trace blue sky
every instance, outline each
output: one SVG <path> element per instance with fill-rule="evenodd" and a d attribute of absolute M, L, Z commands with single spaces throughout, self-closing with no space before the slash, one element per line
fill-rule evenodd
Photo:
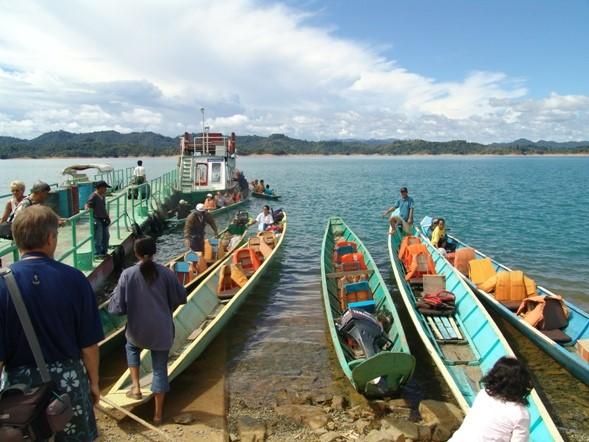
<path fill-rule="evenodd" d="M 564 140 L 589 140 L 589 1 L 451 1 L 219 0 L 117 1 L 65 0 L 51 1 L 22 0 L 3 3 L 0 18 L 0 135 L 30 138 L 50 130 L 88 131 L 114 129 L 122 132 L 150 130 L 168 135 L 201 128 L 199 108 L 206 107 L 206 124 L 217 130 L 260 135 L 279 133 L 306 139 L 360 138 L 420 138 L 432 140 L 464 139 L 483 142 L 507 141 L 519 138 Z"/>
<path fill-rule="evenodd" d="M 502 0 L 488 1 L 420 1 L 400 0 L 338 1 L 288 0 L 288 5 L 318 12 L 308 21 L 316 25 L 335 29 L 333 34 L 343 38 L 364 41 L 371 45 L 382 45 L 382 55 L 397 61 L 407 69 L 443 81 L 450 81 L 463 77 L 471 71 L 502 71 L 515 78 L 525 79 L 531 95 L 539 98 L 552 92 L 589 94 L 589 0 L 557 1 Z"/>

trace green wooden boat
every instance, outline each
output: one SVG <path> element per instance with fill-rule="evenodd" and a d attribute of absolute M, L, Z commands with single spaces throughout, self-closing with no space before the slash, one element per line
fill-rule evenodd
<path fill-rule="evenodd" d="M 277 200 L 281 198 L 281 196 L 276 194 L 274 194 L 270 195 L 262 192 L 251 192 L 251 195 L 256 198 L 266 199 L 271 200 Z"/>
<path fill-rule="evenodd" d="M 112 350 L 121 345 L 124 333 L 126 322 L 126 316 L 111 315 L 108 311 L 108 299 L 99 305 L 99 312 L 105 338 L 99 343 L 100 355 L 103 357 L 109 354 Z M 185 287 L 188 293 L 195 288 L 199 283 L 218 267 L 224 258 L 214 261 L 209 262 L 208 266 L 205 270 L 193 277 L 190 277 L 190 259 L 196 259 L 189 252 L 185 252 L 170 260 L 166 265 L 174 271 Z M 237 237 L 233 241 L 231 246 L 225 253 L 230 254 L 244 243 L 249 233 L 247 227 L 241 235 L 230 235 L 227 228 L 221 232 L 219 236 L 229 235 L 229 237 Z"/>
<path fill-rule="evenodd" d="M 398 255 L 401 243 L 406 234 L 398 230 L 389 235 L 389 252 L 391 263 L 400 293 L 413 323 L 428 352 L 445 380 L 462 410 L 467 413 L 481 387 L 480 381 L 484 374 L 489 371 L 501 356 L 515 356 L 513 351 L 497 326 L 470 288 L 463 280 L 455 268 L 448 263 L 429 242 L 422 241 L 416 228 L 412 227 L 412 236 L 416 237 L 419 244 L 424 244 L 432 258 L 436 274 L 444 277 L 443 282 L 445 290 L 453 293 L 455 297 L 455 311 L 449 316 L 440 316 L 422 313 L 417 304 L 422 300 L 422 286 L 406 279 L 407 273 L 401 260 Z M 530 427 L 530 440 L 539 442 L 550 441 L 562 441 L 560 434 L 536 391 L 532 390 L 529 397 Z"/>
<path fill-rule="evenodd" d="M 326 316 L 334 348 L 343 371 L 357 391 L 370 397 L 385 396 L 395 392 L 411 378 L 415 365 L 415 358 L 411 355 L 404 331 L 395 306 L 375 263 L 368 251 L 360 240 L 344 222 L 340 217 L 331 217 L 328 221 L 322 243 L 321 262 L 322 292 Z M 344 310 L 339 294 L 338 282 L 345 278 L 359 276 L 363 273 L 369 288 L 371 300 L 367 302 L 372 318 L 351 318 L 356 312 L 350 312 L 347 308 L 360 309 L 361 303 L 349 303 Z M 333 257 L 338 241 L 355 243 L 358 252 L 362 254 L 367 268 L 366 271 L 337 271 Z M 379 333 L 380 345 L 370 348 L 376 339 L 368 338 L 368 353 L 362 350 L 359 355 L 357 350 L 350 347 L 344 322 L 350 320 L 361 321 L 353 326 L 358 329 L 353 333 L 366 335 L 367 329 Z M 377 318 L 387 318 L 388 330 L 383 331 L 378 329 L 380 325 Z"/>
<path fill-rule="evenodd" d="M 230 211 L 234 209 L 242 206 L 249 201 L 248 200 L 247 198 L 242 199 L 242 200 L 232 204 L 209 211 L 209 212 L 212 216 L 216 216 Z"/>
<path fill-rule="evenodd" d="M 175 336 L 168 364 L 168 373 L 170 382 L 195 361 L 208 345 L 229 322 L 231 318 L 250 293 L 257 281 L 263 278 L 271 263 L 276 257 L 283 244 L 287 228 L 286 214 L 281 224 L 283 231 L 279 233 L 263 232 L 249 239 L 248 243 L 227 256 L 214 271 L 207 276 L 189 295 L 186 304 L 177 308 L 173 315 L 175 330 Z M 151 352 L 145 350 L 141 352 L 140 368 L 142 399 L 138 400 L 127 397 L 126 392 L 131 388 L 131 380 L 128 370 L 119 378 L 105 397 L 120 407 L 132 407 L 149 400 L 152 395 L 150 388 L 152 380 Z M 257 246 L 263 258 L 242 259 L 243 255 L 249 256 Z M 257 259 L 262 259 L 258 268 L 244 266 L 248 262 L 253 262 Z M 227 282 L 232 284 L 239 280 L 242 286 L 228 287 Z M 231 265 L 236 260 L 241 264 Z M 232 272 L 228 280 L 228 270 Z M 233 279 L 233 270 L 237 273 Z M 263 248 L 261 242 L 266 243 Z"/>

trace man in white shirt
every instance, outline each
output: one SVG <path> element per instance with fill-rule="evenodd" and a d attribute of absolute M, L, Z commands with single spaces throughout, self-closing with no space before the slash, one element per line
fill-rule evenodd
<path fill-rule="evenodd" d="M 143 164 L 142 160 L 138 160 L 137 162 L 137 166 L 134 170 L 133 172 L 133 176 L 135 179 L 135 184 L 140 185 L 138 184 L 142 184 L 146 182 L 146 174 L 144 166 L 143 168 Z"/>
<path fill-rule="evenodd" d="M 274 222 L 272 214 L 270 212 L 270 208 L 268 205 L 264 205 L 263 210 L 260 214 L 258 214 L 255 220 L 258 224 L 258 231 L 265 231 L 267 227 L 273 224 Z"/>

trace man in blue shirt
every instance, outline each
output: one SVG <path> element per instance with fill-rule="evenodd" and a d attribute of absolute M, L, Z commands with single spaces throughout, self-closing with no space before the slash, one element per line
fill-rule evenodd
<path fill-rule="evenodd" d="M 53 259 L 57 244 L 58 226 L 58 216 L 48 207 L 34 204 L 15 218 L 12 229 L 14 240 L 21 254 L 21 260 L 10 266 L 19 287 L 51 376 L 58 391 L 70 394 L 75 414 L 62 432 L 56 434 L 56 440 L 93 440 L 98 436 L 92 404 L 99 400 L 99 360 L 98 343 L 104 338 L 95 295 L 86 277 L 78 270 Z M 3 278 L 0 279 L 0 372 L 4 367 L 7 385 L 19 384 L 38 385 L 41 381 L 32 353 Z"/>
<path fill-rule="evenodd" d="M 396 201 L 394 205 L 384 212 L 383 216 L 386 216 L 394 210 L 399 209 L 399 216 L 392 216 L 390 219 L 390 223 L 393 233 L 397 225 L 401 225 L 406 232 L 410 232 L 410 227 L 413 223 L 414 205 L 414 200 L 409 196 L 407 187 L 402 187 L 400 190 L 400 198 Z"/>

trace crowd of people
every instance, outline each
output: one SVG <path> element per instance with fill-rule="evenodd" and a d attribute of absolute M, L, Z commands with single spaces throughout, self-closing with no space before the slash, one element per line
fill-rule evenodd
<path fill-rule="evenodd" d="M 274 191 L 270 186 L 269 184 L 265 184 L 263 179 L 259 180 L 255 178 L 250 184 L 252 191 L 258 193 L 263 193 L 267 195 L 274 195 Z"/>
<path fill-rule="evenodd" d="M 15 180 L 10 186 L 13 196 L 7 203 L 2 216 L 2 222 L 10 222 L 14 241 L 22 258 L 11 266 L 36 332 L 53 381 L 57 389 L 69 393 L 76 413 L 56 440 L 94 440 L 98 435 L 93 406 L 99 401 L 99 355 L 98 344 L 104 337 L 95 294 L 83 272 L 54 260 L 60 219 L 49 207 L 43 205 L 50 190 L 49 185 L 41 182 L 34 185 L 29 196 L 25 196 L 25 184 Z M 140 383 L 140 351 L 150 349 L 153 374 L 150 390 L 155 394 L 153 423 L 162 423 L 165 394 L 170 390 L 167 371 L 169 351 L 174 341 L 173 311 L 180 305 L 186 303 L 187 293 L 171 270 L 155 262 L 156 242 L 152 237 L 135 238 L 133 250 L 137 263 L 123 271 L 111 296 L 108 307 L 110 314 L 127 315 L 125 352 L 131 381 L 127 396 L 139 400 L 143 398 Z M 482 440 L 479 436 L 484 433 L 495 440 L 528 441 L 530 416 L 525 406 L 532 387 L 529 373 L 523 363 L 515 358 L 504 357 L 483 377 L 481 389 L 463 423 L 453 436 L 452 441 Z M 12 302 L 4 279 L 0 277 L 0 323 L 3 327 L 0 342 L 0 371 L 4 370 L 4 387 L 17 384 L 37 385 L 43 382 Z M 231 192 L 211 194 L 188 215 L 184 228 L 186 246 L 200 254 L 204 251 L 205 229 L 208 224 L 218 237 L 218 229 L 210 211 L 224 205 L 218 204 L 228 196 L 234 202 L 242 195 L 236 190 Z M 108 226 L 110 222 L 105 200 L 109 184 L 100 180 L 86 205 L 94 211 L 96 253 L 106 254 L 108 246 Z M 399 229 L 410 231 L 414 214 L 414 203 L 406 187 L 401 187 L 399 199 L 382 216 L 399 209 L 389 220 L 392 234 Z M 446 233 L 445 219 L 436 218 L 427 233 L 435 247 L 447 249 L 452 246 Z M 266 204 L 251 224 L 257 224 L 259 232 L 274 226 L 276 213 Z M 255 186 L 267 186 L 260 180 Z"/>
<path fill-rule="evenodd" d="M 207 210 L 213 210 L 231 205 L 238 202 L 242 201 L 242 196 L 240 191 L 238 188 L 234 188 L 234 189 L 223 192 L 217 191 L 214 196 L 212 193 L 208 193 L 205 200 L 203 204 Z"/>

